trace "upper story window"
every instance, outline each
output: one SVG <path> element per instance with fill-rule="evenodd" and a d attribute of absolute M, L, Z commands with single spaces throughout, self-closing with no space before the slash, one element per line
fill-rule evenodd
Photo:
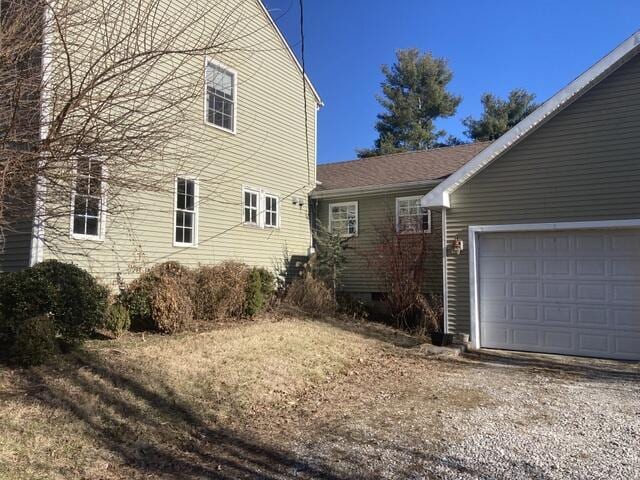
<path fill-rule="evenodd" d="M 426 233 L 430 232 L 431 225 L 430 224 L 431 214 L 430 210 L 421 206 L 421 196 L 414 196 L 412 197 L 406 197 L 396 198 L 396 231 L 399 233 Z"/>
<path fill-rule="evenodd" d="M 265 194 L 265 208 L 264 223 L 265 227 L 277 228 L 279 226 L 278 217 L 278 197 L 269 194 Z"/>
<path fill-rule="evenodd" d="M 72 235 L 77 238 L 92 239 L 101 239 L 103 230 L 103 215 L 106 206 L 103 179 L 103 165 L 101 161 L 94 159 L 82 159 L 76 163 L 76 174 L 72 199 Z"/>
<path fill-rule="evenodd" d="M 196 180 L 192 178 L 176 177 L 175 200 L 175 225 L 174 244 L 177 246 L 195 246 L 197 243 L 197 208 L 198 184 Z"/>
<path fill-rule="evenodd" d="M 237 75 L 234 71 L 214 62 L 208 61 L 206 67 L 206 72 L 205 76 L 206 84 L 206 121 L 210 124 L 225 130 L 235 133 L 236 113 L 236 105 Z"/>
<path fill-rule="evenodd" d="M 248 189 L 243 189 L 243 223 L 251 225 L 258 226 L 258 205 L 259 193 L 260 192 Z"/>
<path fill-rule="evenodd" d="M 344 236 L 358 235 L 358 206 L 357 202 L 347 202 L 345 203 L 329 204 L 329 225 L 330 231 L 339 233 Z"/>

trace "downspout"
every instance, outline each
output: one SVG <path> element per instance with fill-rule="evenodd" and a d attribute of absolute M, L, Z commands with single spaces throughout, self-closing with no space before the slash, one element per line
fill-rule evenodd
<path fill-rule="evenodd" d="M 449 333 L 448 304 L 447 256 L 448 252 L 447 239 L 447 221 L 446 223 L 447 208 L 443 207 L 441 211 L 442 248 L 442 258 L 443 266 L 442 264 L 443 280 L 442 284 L 443 288 L 443 296 L 444 332 Z"/>
<path fill-rule="evenodd" d="M 41 68 L 42 80 L 40 100 L 40 118 L 39 139 L 41 145 L 47 139 L 49 132 L 51 93 L 52 40 L 53 34 L 51 23 L 53 16 L 51 5 L 45 4 L 43 15 L 43 37 L 41 59 Z M 46 181 L 39 173 L 36 180 L 35 194 L 34 218 L 32 228 L 29 265 L 32 266 L 43 261 L 44 255 L 45 213 Z M 41 158 L 38 167 L 43 163 Z"/>

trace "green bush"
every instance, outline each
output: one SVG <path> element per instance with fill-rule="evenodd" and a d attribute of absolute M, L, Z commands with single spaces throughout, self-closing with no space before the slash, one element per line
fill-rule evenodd
<path fill-rule="evenodd" d="M 276 281 L 275 275 L 265 268 L 253 268 L 249 274 L 246 291 L 246 305 L 245 314 L 251 317 L 262 312 L 271 300 L 275 293 Z"/>
<path fill-rule="evenodd" d="M 56 330 L 53 322 L 50 316 L 46 315 L 41 315 L 33 317 L 27 318 L 20 323 L 15 332 L 15 340 L 10 349 L 10 356 L 11 360 L 22 366 L 33 366 L 42 364 L 57 352 L 58 348 L 56 340 Z"/>
<path fill-rule="evenodd" d="M 107 308 L 104 325 L 113 335 L 117 337 L 121 335 L 130 328 L 131 322 L 128 310 L 120 303 L 113 303 Z"/>
<path fill-rule="evenodd" d="M 246 290 L 246 305 L 245 312 L 247 316 L 252 317 L 260 313 L 264 308 L 265 304 L 265 300 L 263 292 L 263 285 L 262 285 L 260 272 L 256 269 L 252 269 L 250 273 Z"/>
<path fill-rule="evenodd" d="M 68 350 L 79 345 L 103 323 L 107 304 L 108 292 L 106 288 L 100 285 L 89 273 L 74 265 L 53 260 L 49 260 L 22 271 L 4 275 L 0 279 L 0 303 L 4 327 L 4 335 L 11 342 L 16 338 L 17 332 L 23 322 L 30 318 L 45 314 L 50 314 L 56 335 L 64 349 Z"/>

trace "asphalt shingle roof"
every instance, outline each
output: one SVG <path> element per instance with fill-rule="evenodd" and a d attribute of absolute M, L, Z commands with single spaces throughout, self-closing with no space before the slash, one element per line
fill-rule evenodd
<path fill-rule="evenodd" d="M 488 146 L 492 142 L 479 142 L 471 144 L 395 154 L 318 165 L 317 178 L 322 184 L 317 187 L 317 191 L 323 191 L 346 188 L 389 185 L 428 180 L 441 180 L 453 173 Z"/>

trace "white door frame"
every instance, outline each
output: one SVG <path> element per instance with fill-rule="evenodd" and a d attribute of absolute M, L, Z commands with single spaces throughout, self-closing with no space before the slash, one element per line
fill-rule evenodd
<path fill-rule="evenodd" d="M 625 220 L 608 220 L 600 221 L 568 222 L 525 224 L 485 225 L 477 225 L 469 226 L 469 273 L 471 340 L 473 348 L 479 349 L 481 344 L 480 333 L 479 302 L 478 267 L 478 235 L 482 233 L 503 232 L 523 232 L 569 230 L 610 229 L 640 228 L 640 219 L 629 219 Z"/>

